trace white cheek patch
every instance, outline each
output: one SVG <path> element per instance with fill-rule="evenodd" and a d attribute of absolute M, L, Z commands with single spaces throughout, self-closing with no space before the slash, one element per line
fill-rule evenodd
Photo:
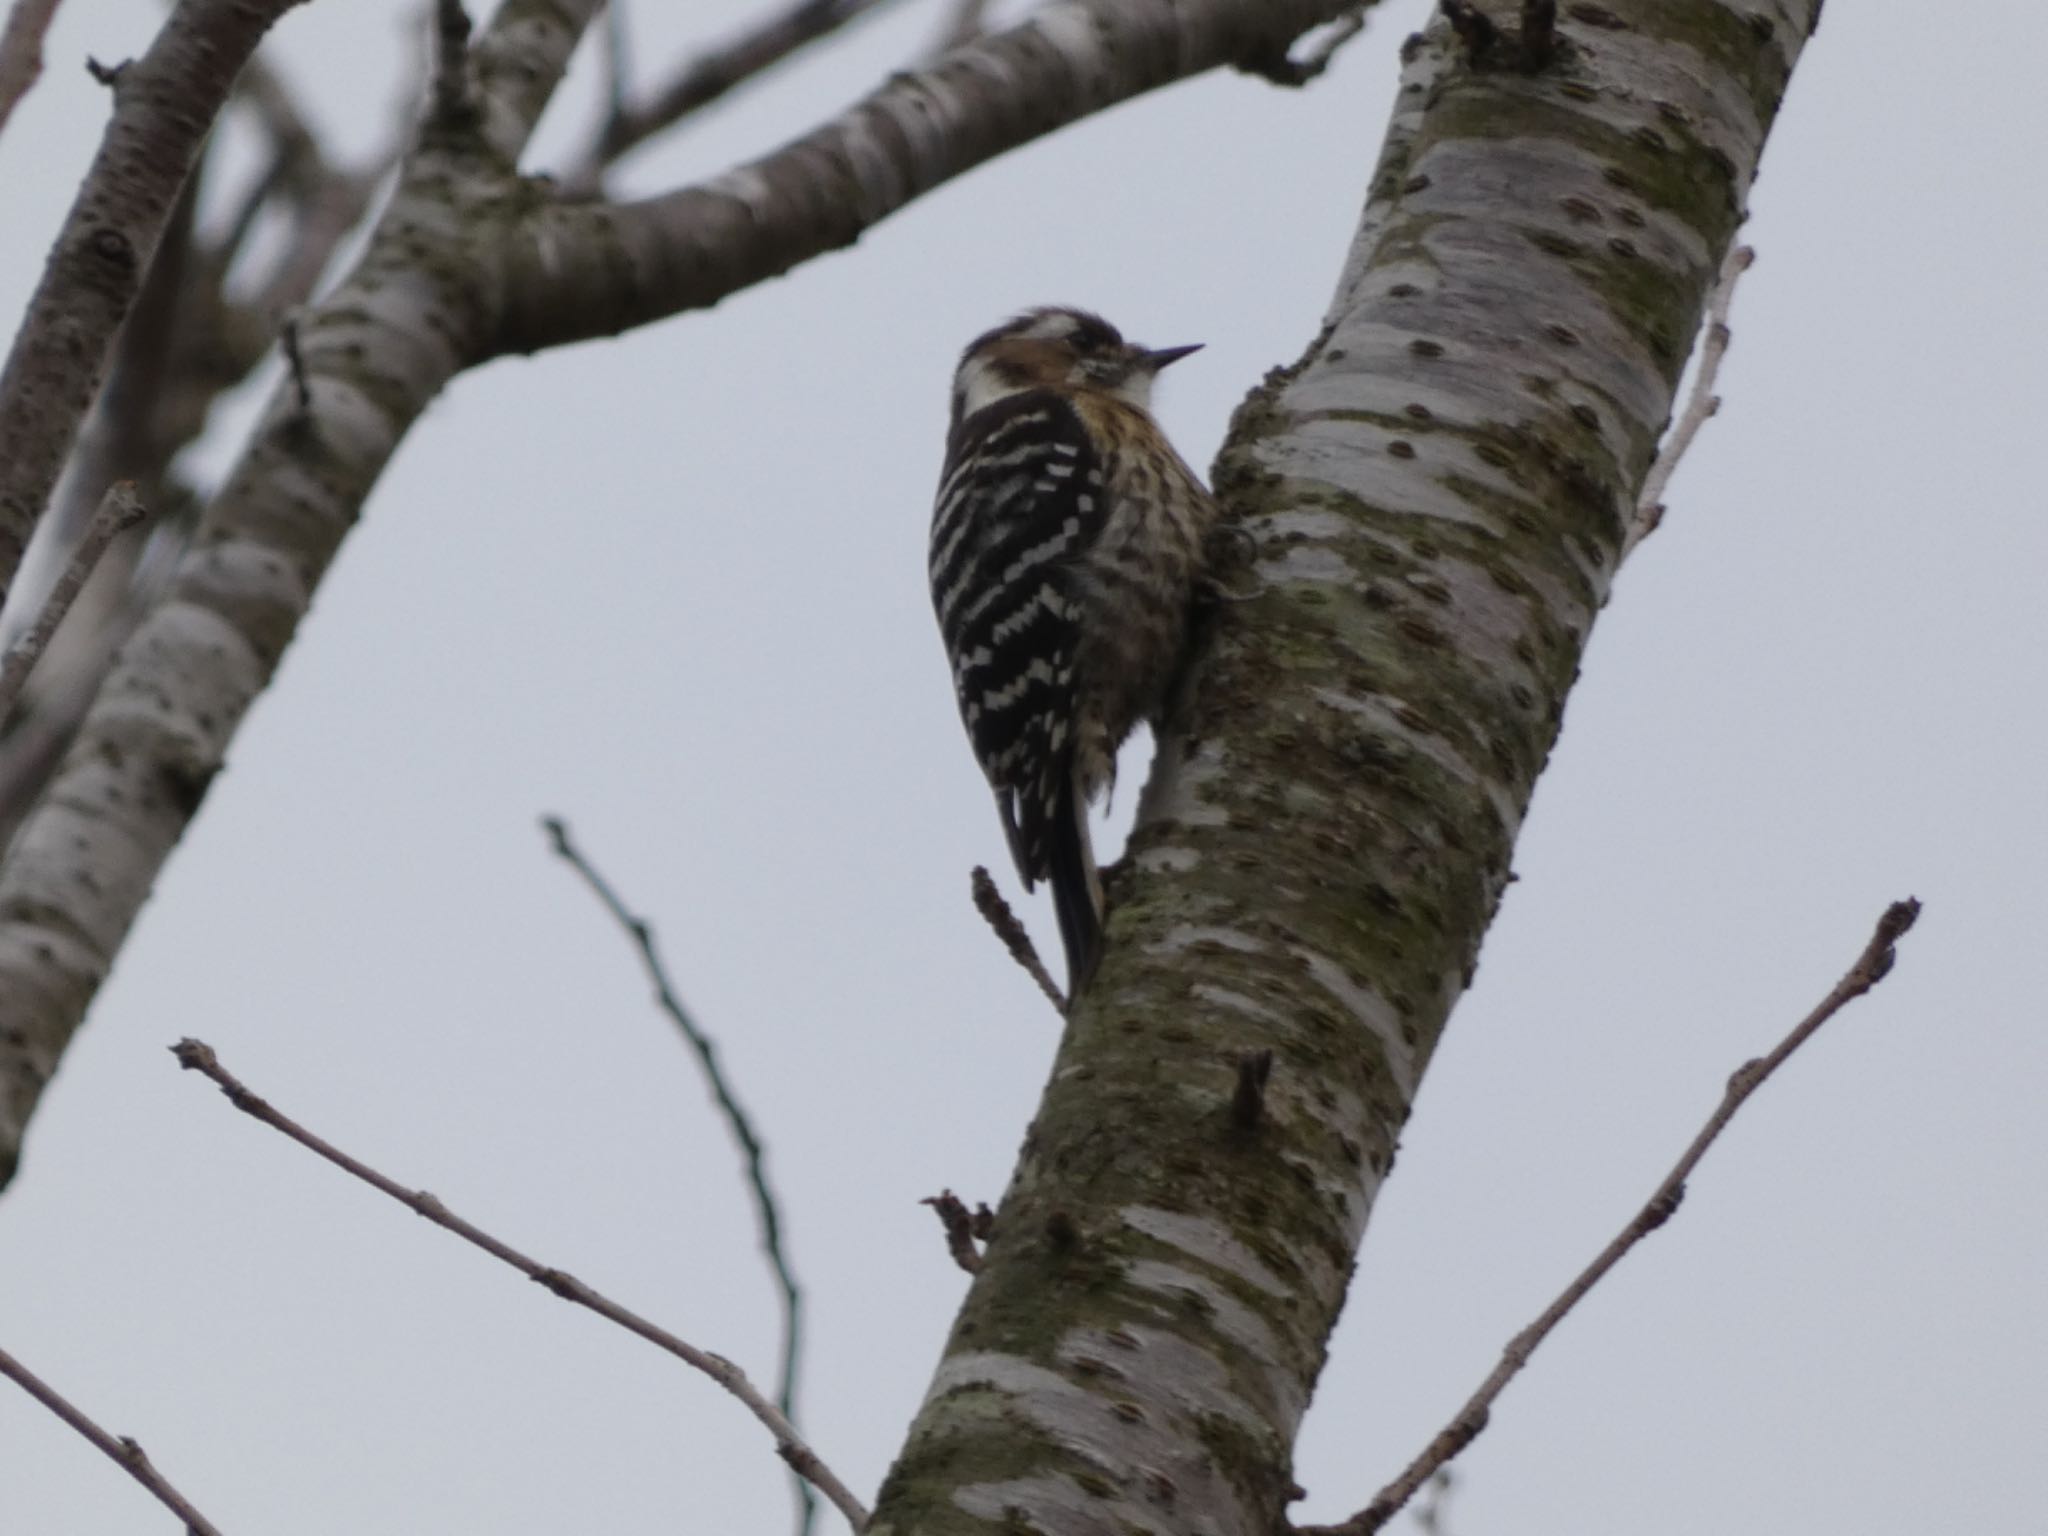
<path fill-rule="evenodd" d="M 955 396 L 960 401 L 963 419 L 1000 400 L 1024 392 L 1030 386 L 1012 382 L 982 358 L 969 358 L 960 368 L 955 379 Z"/>
<path fill-rule="evenodd" d="M 1150 370 L 1140 367 L 1133 370 L 1110 391 L 1117 397 L 1139 409 L 1149 411 L 1155 374 Z"/>

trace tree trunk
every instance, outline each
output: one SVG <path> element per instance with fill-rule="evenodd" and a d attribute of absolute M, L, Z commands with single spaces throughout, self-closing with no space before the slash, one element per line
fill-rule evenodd
<path fill-rule="evenodd" d="M 1214 478 L 1254 557 L 1223 582 L 1253 595 L 1218 603 L 1162 742 L 1127 858 L 1112 880 L 1107 953 L 1069 1024 L 990 1244 L 871 1528 L 879 1536 L 973 1532 L 1268 1536 L 1285 1527 L 1292 1445 L 1345 1295 L 1356 1249 L 1424 1070 L 1508 880 L 1514 839 L 1601 606 L 1715 271 L 1737 227 L 1767 129 L 1820 8 L 1816 0 L 1747 5 L 1618 0 L 1565 8 L 1553 50 L 1527 49 L 1508 23 L 1477 53 L 1441 19 L 1409 43 L 1395 116 L 1326 326 L 1298 363 L 1268 379 L 1239 412 Z M 1261 1098 L 1253 1061 L 1273 1053 Z"/>

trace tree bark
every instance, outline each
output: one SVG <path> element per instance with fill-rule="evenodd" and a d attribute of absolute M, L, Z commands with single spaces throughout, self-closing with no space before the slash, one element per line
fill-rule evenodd
<path fill-rule="evenodd" d="M 41 516 L 104 374 L 121 324 L 132 306 L 187 177 L 239 71 L 275 20 L 301 0 L 180 0 L 144 57 L 121 67 L 113 84 L 115 107 L 99 152 L 83 180 L 0 376 L 0 603 L 11 587 L 30 533 Z"/>
<path fill-rule="evenodd" d="M 1052 1076 L 936 1378 L 876 1508 L 872 1536 L 1133 1532 L 1179 1536 L 1268 1536 L 1285 1529 L 1293 1442 L 1347 1288 L 1356 1249 L 1421 1078 L 1508 879 L 1512 845 L 1602 603 L 1705 300 L 1819 1 L 1618 0 L 1566 9 L 1547 58 L 1525 59 L 1504 15 L 1497 44 L 1474 58 L 1443 19 L 1408 44 L 1396 113 L 1322 334 L 1241 408 L 1215 470 L 1216 487 L 1256 554 L 1234 579 L 1261 595 L 1217 605 L 1163 738 L 1126 860 L 1111 878 L 1107 949 L 1094 982 L 1071 1012 Z M 1272 1052 L 1257 1115 L 1243 1110 L 1245 1061 Z"/>
<path fill-rule="evenodd" d="M 997 154 L 1143 91 L 1222 65 L 1269 69 L 1301 33 L 1353 7 L 1355 0 L 1067 0 L 892 81 L 806 137 L 709 185 L 622 207 L 563 203 L 517 172 L 517 156 L 600 0 L 508 0 L 471 52 L 472 121 L 428 126 L 356 271 L 298 327 L 309 409 L 300 410 L 296 381 L 286 380 L 203 522 L 163 601 L 129 641 L 0 871 L 0 1187 L 13 1175 L 27 1122 L 167 856 L 193 817 L 241 719 L 273 674 L 335 552 L 405 432 L 457 372 L 495 356 L 609 333 L 720 299 L 853 239 L 919 195 Z"/>

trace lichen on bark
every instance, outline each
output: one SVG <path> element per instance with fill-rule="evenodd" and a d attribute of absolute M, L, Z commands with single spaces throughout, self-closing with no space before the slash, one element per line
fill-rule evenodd
<path fill-rule="evenodd" d="M 1300 360 L 1253 391 L 1218 458 L 1214 482 L 1249 550 L 1201 629 L 1122 865 L 1112 873 L 1107 955 L 1069 1019 L 1044 1097 L 934 1384 L 875 1512 L 877 1536 L 1002 1532 L 1268 1536 L 1286 1527 L 1291 1447 L 1350 1276 L 1354 1253 L 1423 1072 L 1510 876 L 1512 846 L 1612 574 L 1717 264 L 1736 227 L 1768 125 L 1818 6 L 1636 3 L 1564 8 L 1557 49 L 1540 69 L 1466 56 L 1443 21 L 1407 44 L 1397 109 L 1325 327 Z M 1262 1114 L 1249 1130 L 1230 1114 L 1239 1060 L 1258 1049 L 1274 1053 Z"/>

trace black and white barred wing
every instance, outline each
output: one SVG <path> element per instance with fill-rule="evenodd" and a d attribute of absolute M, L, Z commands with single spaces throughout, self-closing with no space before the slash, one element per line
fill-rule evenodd
<path fill-rule="evenodd" d="M 933 600 L 972 747 L 997 795 L 1014 858 L 1027 887 L 1048 874 L 1051 839 L 1063 834 L 1073 817 L 1071 772 L 1076 694 L 1075 664 L 1082 623 L 1076 564 L 1102 530 L 1101 471 L 1087 436 L 1071 408 L 1052 393 L 1033 391 L 1002 399 L 965 419 L 953 434 L 935 507 L 929 553 Z"/>

